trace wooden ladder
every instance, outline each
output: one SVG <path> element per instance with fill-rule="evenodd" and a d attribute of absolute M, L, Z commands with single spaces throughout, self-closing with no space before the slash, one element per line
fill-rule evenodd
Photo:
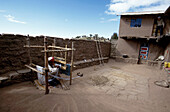
<path fill-rule="evenodd" d="M 101 57 L 101 61 L 104 66 L 104 62 L 102 52 L 100 41 L 100 38 L 98 42 L 99 46 L 99 51 L 101 56 L 99 57 Z"/>
<path fill-rule="evenodd" d="M 103 64 L 104 66 L 104 63 L 101 49 L 100 40 L 98 42 L 97 35 L 95 40 L 96 42 L 96 44 L 97 52 L 100 64 Z"/>

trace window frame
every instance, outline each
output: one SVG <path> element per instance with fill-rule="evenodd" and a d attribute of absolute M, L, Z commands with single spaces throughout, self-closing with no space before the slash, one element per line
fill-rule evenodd
<path fill-rule="evenodd" d="M 130 24 L 130 28 L 131 27 L 137 28 L 142 26 L 142 18 L 131 18 Z"/>

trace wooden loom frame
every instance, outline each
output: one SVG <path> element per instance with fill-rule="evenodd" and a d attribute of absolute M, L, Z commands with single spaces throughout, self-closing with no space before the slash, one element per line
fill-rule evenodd
<path fill-rule="evenodd" d="M 29 56 L 30 64 L 28 65 L 24 65 L 30 69 L 43 75 L 45 75 L 45 81 L 46 85 L 45 90 L 45 94 L 49 94 L 48 83 L 48 70 L 49 72 L 48 63 L 48 53 L 51 52 L 52 52 L 52 56 L 56 59 L 54 60 L 63 64 L 65 65 L 61 67 L 61 69 L 66 70 L 66 66 L 67 54 L 68 51 L 72 51 L 71 56 L 71 62 L 70 77 L 70 86 L 72 83 L 72 77 L 73 63 L 73 59 L 74 49 L 75 51 L 74 47 L 74 43 L 72 41 L 72 48 L 67 48 L 67 44 L 65 47 L 55 46 L 55 40 L 54 38 L 54 42 L 52 46 L 49 45 L 48 47 L 47 42 L 47 37 L 44 37 L 44 46 L 40 46 L 30 45 L 30 39 L 28 34 L 27 41 L 27 45 L 23 46 L 29 48 L 28 52 Z M 44 48 L 44 50 L 40 52 L 43 52 L 44 54 L 45 68 L 44 66 L 45 70 L 45 74 L 43 71 L 43 73 L 32 67 L 31 66 L 31 65 L 36 66 L 36 65 L 32 63 L 31 53 L 30 52 L 30 48 Z M 65 58 L 57 57 L 54 56 L 54 52 L 65 52 Z M 52 48 L 52 50 L 47 49 L 49 48 Z M 55 49 L 61 49 L 59 50 L 53 50 Z M 66 61 L 61 61 L 64 60 Z"/>

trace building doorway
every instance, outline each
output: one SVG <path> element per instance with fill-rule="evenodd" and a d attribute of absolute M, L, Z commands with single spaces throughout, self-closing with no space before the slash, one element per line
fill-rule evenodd
<path fill-rule="evenodd" d="M 149 59 L 148 58 L 149 47 L 148 43 L 142 43 L 140 47 L 140 51 L 139 56 L 140 54 L 140 59 L 145 60 Z"/>

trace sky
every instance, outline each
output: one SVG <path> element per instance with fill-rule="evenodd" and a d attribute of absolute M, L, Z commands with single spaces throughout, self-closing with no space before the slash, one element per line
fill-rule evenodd
<path fill-rule="evenodd" d="M 97 34 L 106 38 L 110 38 L 114 32 L 119 33 L 119 25 L 120 17 L 116 15 L 125 12 L 151 11 L 166 10 L 170 4 L 170 0 L 0 0 L 0 34 L 5 33 L 19 34 L 26 35 L 28 34 L 32 36 L 37 36 L 41 35 L 58 37 L 65 38 L 70 38 L 78 36 L 86 35 L 93 34 L 91 35 Z"/>

